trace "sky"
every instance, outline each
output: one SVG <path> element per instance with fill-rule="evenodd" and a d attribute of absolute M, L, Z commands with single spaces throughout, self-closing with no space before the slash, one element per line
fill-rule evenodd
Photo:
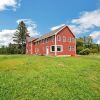
<path fill-rule="evenodd" d="M 65 24 L 69 26 L 72 31 L 76 36 L 76 37 L 91 36 L 96 43 L 100 44 L 100 0 L 0 0 L 0 46 L 3 45 L 7 45 L 11 42 L 13 41 L 13 35 L 15 32 L 19 22 L 23 20 L 25 23 L 30 34 L 30 36 L 35 37 L 37 37 L 49 32 L 50 31 L 60 27 L 61 26 L 65 25 Z"/>

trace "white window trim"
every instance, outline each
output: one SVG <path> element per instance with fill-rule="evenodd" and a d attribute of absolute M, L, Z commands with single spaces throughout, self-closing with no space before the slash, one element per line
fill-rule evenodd
<path fill-rule="evenodd" d="M 61 36 L 59 34 L 57 37 L 57 41 L 61 41 Z M 59 39 L 58 40 L 58 38 L 59 38 Z"/>
<path fill-rule="evenodd" d="M 62 41 L 65 42 L 66 42 L 67 39 L 66 36 L 63 36 L 63 37 Z"/>
<path fill-rule="evenodd" d="M 56 47 L 55 46 L 55 45 L 52 45 L 50 47 L 50 52 L 56 52 L 54 51 L 52 51 L 52 46 L 53 46 L 56 48 L 55 49 L 57 49 L 57 46 L 59 46 L 61 47 L 61 51 L 56 51 L 57 52 L 62 52 L 63 50 L 63 45 L 57 45 L 56 46 Z"/>
<path fill-rule="evenodd" d="M 71 46 L 71 51 L 75 51 L 75 46 Z"/>
<path fill-rule="evenodd" d="M 68 46 L 68 50 L 71 51 L 75 51 L 75 46 Z M 73 49 L 71 48 L 74 47 Z"/>

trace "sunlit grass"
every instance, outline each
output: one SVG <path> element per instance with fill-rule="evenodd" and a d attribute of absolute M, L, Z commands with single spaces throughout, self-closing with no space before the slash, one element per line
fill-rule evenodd
<path fill-rule="evenodd" d="M 12 56 L 8 56 L 4 55 L 6 56 L 0 56 L 0 100 L 99 100 L 100 98 L 100 57 L 99 55 L 93 56 L 95 55 L 90 56 L 72 57 L 55 57 L 35 56 L 24 56 L 18 55 Z"/>

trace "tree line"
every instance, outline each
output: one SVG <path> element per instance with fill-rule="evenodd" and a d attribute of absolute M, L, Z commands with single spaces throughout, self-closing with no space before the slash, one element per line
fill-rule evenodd
<path fill-rule="evenodd" d="M 0 48 L 0 54 L 25 54 L 26 48 L 26 38 L 28 35 L 28 33 L 26 32 L 28 32 L 25 24 L 22 20 L 19 24 L 17 29 L 13 37 L 13 42 L 14 40 L 15 44 L 10 43 L 7 47 L 3 46 Z M 94 53 L 92 54 L 96 53 L 100 53 L 100 44 L 98 44 L 94 43 L 92 37 L 88 36 L 86 37 L 80 37 L 76 39 L 76 50 L 77 54 L 85 55 L 89 55 L 87 54 Z"/>

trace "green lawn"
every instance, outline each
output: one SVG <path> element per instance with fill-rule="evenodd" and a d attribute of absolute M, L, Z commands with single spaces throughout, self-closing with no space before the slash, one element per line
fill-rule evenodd
<path fill-rule="evenodd" d="M 92 56 L 72 57 L 55 57 L 35 56 L 24 56 L 18 55 L 20 56 L 0 56 L 0 100 L 100 100 L 100 55 Z"/>

